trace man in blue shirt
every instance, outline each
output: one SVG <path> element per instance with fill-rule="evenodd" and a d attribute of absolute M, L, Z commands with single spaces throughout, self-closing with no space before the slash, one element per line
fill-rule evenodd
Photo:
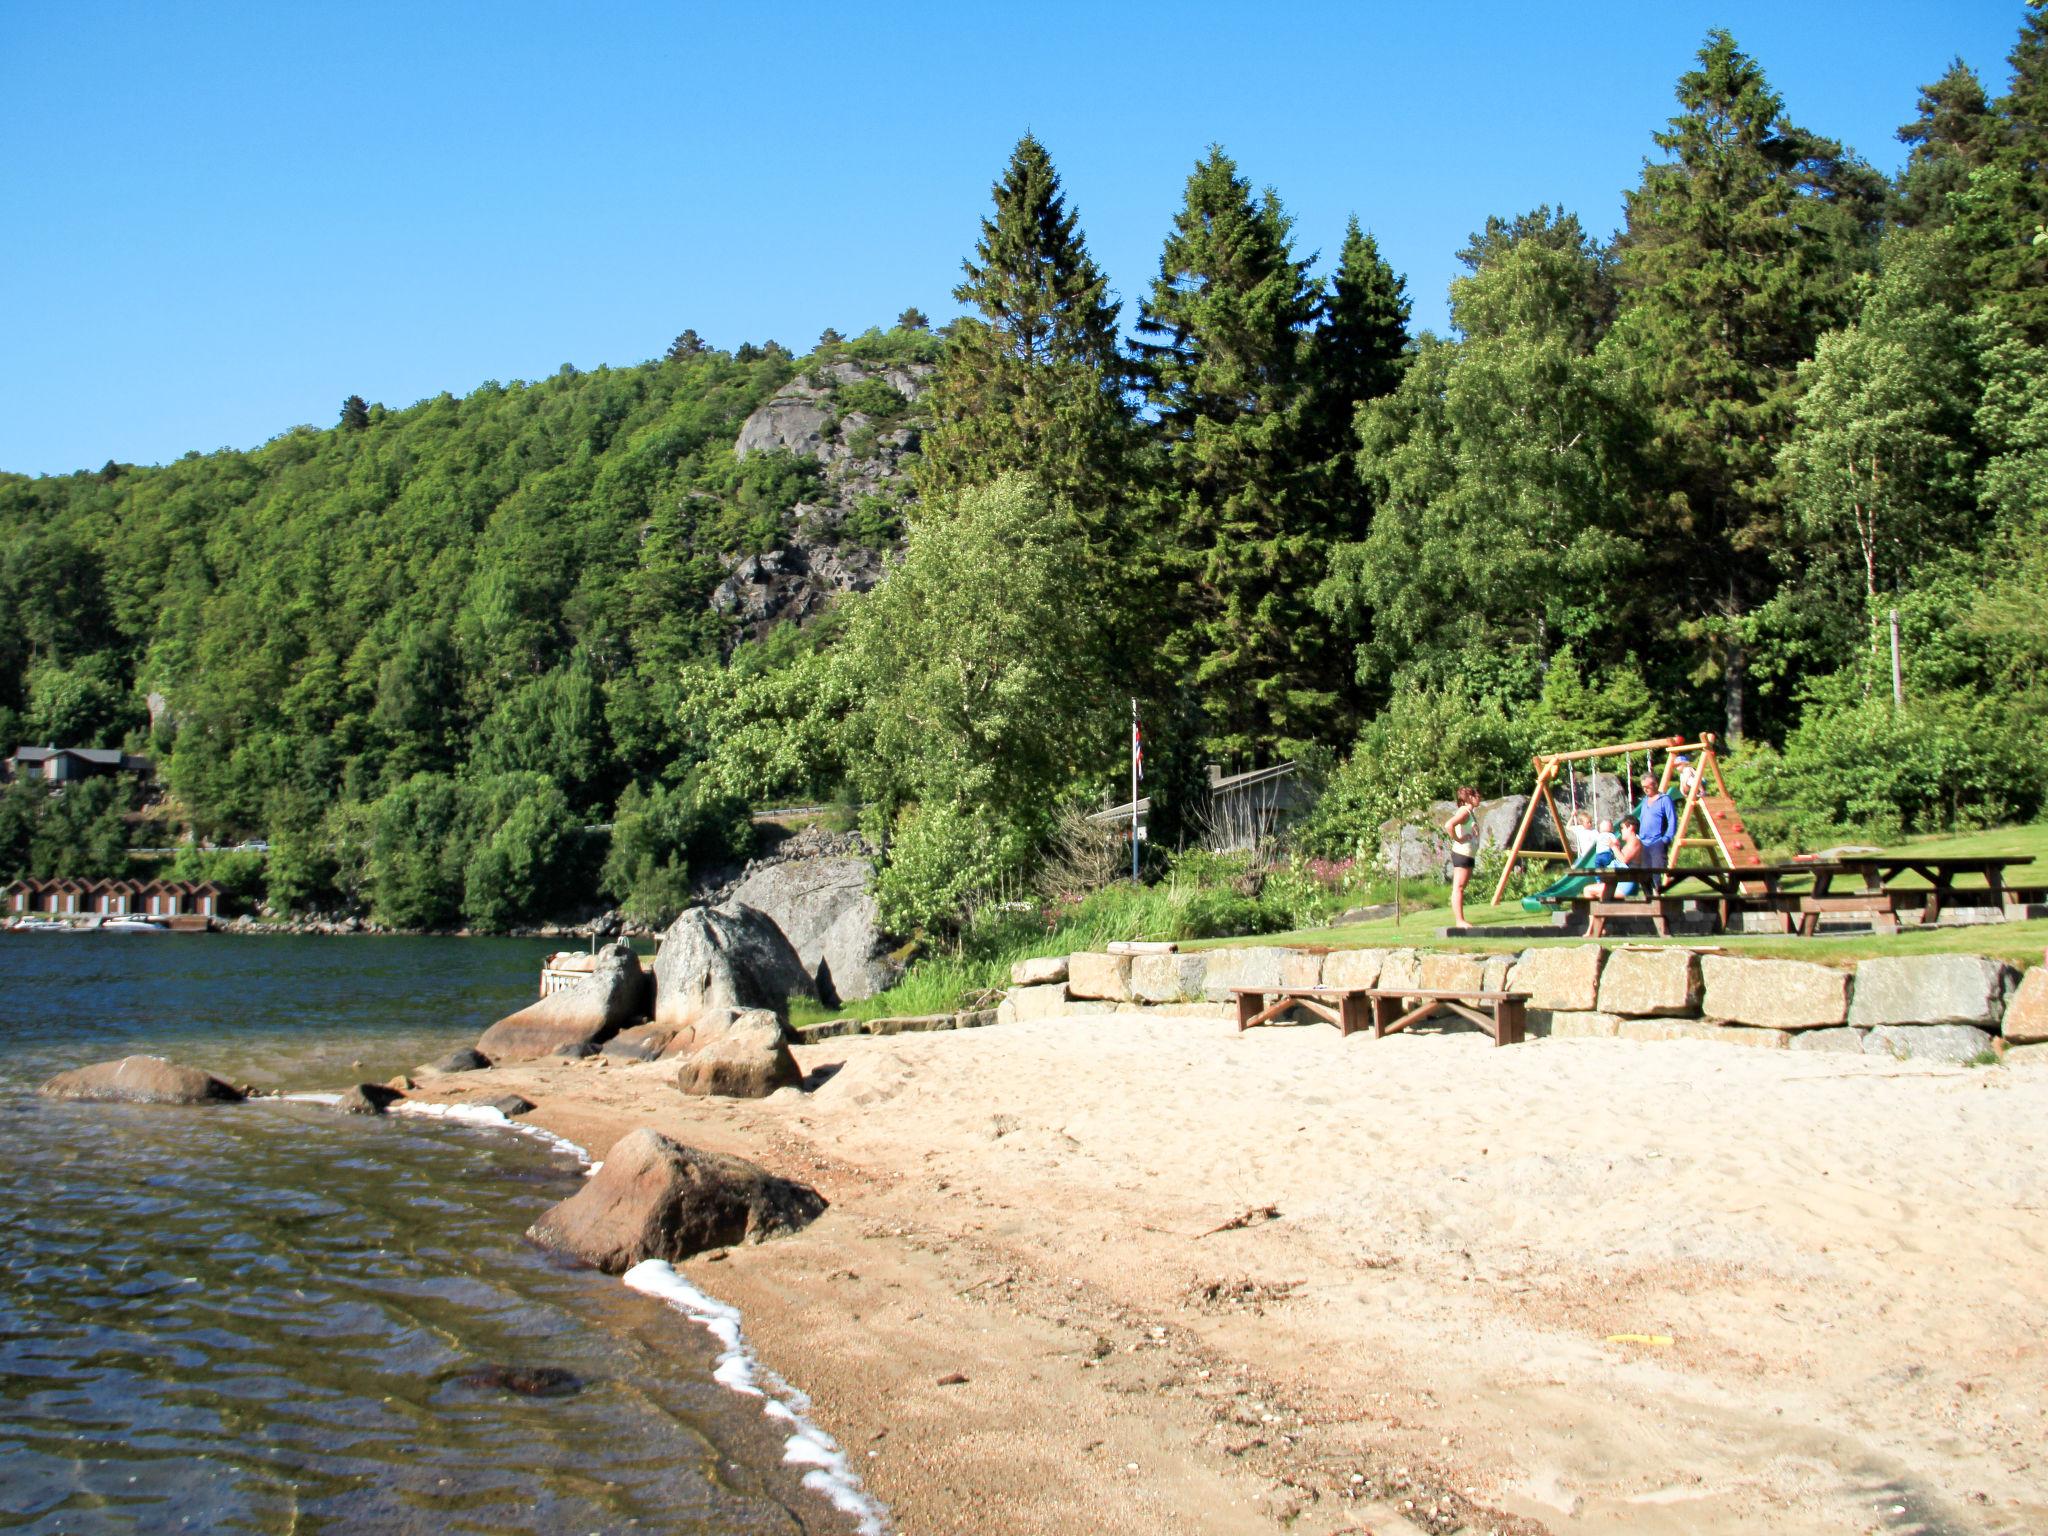
<path fill-rule="evenodd" d="M 1638 812 L 1645 870 L 1663 870 L 1667 868 L 1671 846 L 1676 834 L 1676 812 L 1669 797 L 1659 791 L 1656 777 L 1646 772 L 1639 781 L 1644 800 Z M 1653 893 L 1661 888 L 1661 882 L 1653 877 L 1645 881 L 1646 889 Z"/>

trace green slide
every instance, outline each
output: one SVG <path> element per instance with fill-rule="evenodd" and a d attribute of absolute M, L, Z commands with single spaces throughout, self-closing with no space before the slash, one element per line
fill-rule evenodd
<path fill-rule="evenodd" d="M 1540 892 L 1522 898 L 1521 904 L 1526 912 L 1539 913 L 1545 911 L 1548 904 L 1565 900 L 1579 895 L 1600 876 L 1594 873 L 1573 873 L 1565 876 Z"/>

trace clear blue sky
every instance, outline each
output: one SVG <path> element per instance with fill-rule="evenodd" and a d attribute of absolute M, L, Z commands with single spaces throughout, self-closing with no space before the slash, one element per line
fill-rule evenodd
<path fill-rule="evenodd" d="M 1609 231 L 1707 27 L 1725 24 L 1764 66 L 1796 119 L 1893 170 L 1916 90 L 1960 54 L 2002 91 L 2021 0 L 1751 0 L 1552 4 L 810 4 L 131 4 L 0 0 L 0 468 L 38 474 L 257 444 L 301 421 L 330 426 L 349 392 L 398 407 L 443 390 L 653 357 L 686 325 L 722 347 L 772 337 L 803 351 L 828 324 L 851 334 L 916 304 L 941 321 L 996 173 L 1027 126 L 1049 145 L 1096 254 L 1133 312 L 1194 159 L 1217 140 L 1296 214 L 1301 247 L 1331 253 L 1354 211 L 1409 280 L 1419 324 L 1442 326 L 1453 252 L 1486 216 L 1557 202 Z"/>

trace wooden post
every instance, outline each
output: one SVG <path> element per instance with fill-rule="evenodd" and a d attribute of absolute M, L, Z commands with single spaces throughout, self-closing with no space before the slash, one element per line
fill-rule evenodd
<path fill-rule="evenodd" d="M 1496 906 L 1500 903 L 1509 879 L 1519 859 L 1532 823 L 1539 797 L 1547 799 L 1547 783 L 1556 773 L 1560 759 L 1555 756 L 1537 758 L 1533 760 L 1537 773 L 1535 789 L 1531 796 L 1493 894 L 1490 905 Z"/>

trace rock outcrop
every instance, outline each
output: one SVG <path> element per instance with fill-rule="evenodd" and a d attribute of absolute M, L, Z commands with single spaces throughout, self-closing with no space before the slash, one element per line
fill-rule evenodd
<path fill-rule="evenodd" d="M 803 1076 L 789 1050 L 786 1024 L 771 1011 L 756 1009 L 703 1017 L 691 1030 L 688 1048 L 675 1083 L 685 1095 L 710 1095 L 761 1099 L 779 1088 L 800 1085 Z"/>
<path fill-rule="evenodd" d="M 756 1242 L 803 1227 L 824 1211 L 826 1202 L 809 1187 L 776 1177 L 746 1160 L 689 1148 L 644 1127 L 621 1138 L 606 1153 L 602 1166 L 577 1193 L 549 1209 L 526 1232 L 533 1242 L 615 1275 L 646 1259 L 679 1262 L 708 1249 Z"/>
<path fill-rule="evenodd" d="M 619 941 L 600 950 L 592 974 L 572 986 L 556 992 L 493 1024 L 478 1041 L 476 1049 L 496 1065 L 548 1056 L 564 1046 L 599 1043 L 646 1013 L 647 977 L 628 944 Z"/>
<path fill-rule="evenodd" d="M 198 1105 L 241 1102 L 245 1096 L 241 1090 L 213 1075 L 152 1056 L 133 1055 L 117 1061 L 96 1064 L 62 1073 L 45 1082 L 39 1090 L 45 1096 L 66 1100 L 164 1105 Z"/>
<path fill-rule="evenodd" d="M 877 502 L 899 505 L 908 498 L 907 467 L 919 444 L 921 425 L 914 406 L 933 370 L 929 365 L 880 366 L 845 358 L 813 367 L 790 381 L 744 421 L 733 448 L 741 461 L 756 453 L 784 453 L 815 462 L 821 470 L 816 493 L 793 508 L 791 536 L 778 548 L 735 561 L 711 601 L 735 623 L 736 633 L 761 634 L 780 621 L 804 621 L 841 593 L 866 591 L 879 582 L 888 567 L 884 552 L 876 547 L 872 526 L 849 538 L 848 520 Z M 892 391 L 901 404 L 888 409 L 889 394 L 875 394 L 877 383 Z"/>
<path fill-rule="evenodd" d="M 654 1023 L 679 1032 L 713 1011 L 765 1009 L 786 1020 L 791 996 L 815 997 L 809 974 L 780 928 L 765 914 L 733 901 L 714 908 L 690 908 L 681 914 L 662 937 L 655 962 L 656 993 Z"/>
<path fill-rule="evenodd" d="M 732 899 L 767 916 L 781 929 L 810 977 L 816 997 L 828 1006 L 871 996 L 893 984 L 901 976 L 902 966 L 890 960 L 873 891 L 874 866 L 862 857 L 787 860 L 752 868 L 733 892 Z"/>

